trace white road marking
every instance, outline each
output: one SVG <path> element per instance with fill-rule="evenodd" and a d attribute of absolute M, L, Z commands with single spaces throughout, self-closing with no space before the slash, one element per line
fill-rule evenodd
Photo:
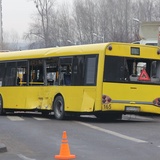
<path fill-rule="evenodd" d="M 24 121 L 24 119 L 18 116 L 8 116 L 6 117 L 12 121 Z M 45 121 L 50 119 L 37 117 L 31 117 L 34 119 L 40 121 Z"/>
<path fill-rule="evenodd" d="M 130 119 L 134 119 L 145 120 L 150 120 L 148 121 L 155 120 L 153 118 L 141 116 L 135 115 L 123 115 L 123 119 L 125 120 L 128 119 L 126 120 Z"/>
<path fill-rule="evenodd" d="M 121 134 L 120 133 L 109 130 L 104 129 L 96 126 L 81 122 L 76 121 L 76 123 L 78 123 L 82 125 L 86 126 L 90 128 L 95 129 L 99 131 L 101 131 L 115 136 L 118 137 L 128 140 L 139 143 L 148 143 L 148 142 L 143 140 L 128 136 Z"/>
<path fill-rule="evenodd" d="M 35 120 L 43 121 L 48 120 L 50 119 L 45 118 L 33 117 Z"/>
<path fill-rule="evenodd" d="M 79 117 L 86 118 L 96 118 L 96 116 L 92 115 L 82 115 Z"/>
<path fill-rule="evenodd" d="M 6 117 L 12 121 L 24 121 L 24 119 L 20 117 L 16 116 L 8 116 Z"/>
<path fill-rule="evenodd" d="M 32 159 L 25 156 L 21 154 L 17 154 L 18 157 L 24 160 L 35 160 L 37 159 Z"/>

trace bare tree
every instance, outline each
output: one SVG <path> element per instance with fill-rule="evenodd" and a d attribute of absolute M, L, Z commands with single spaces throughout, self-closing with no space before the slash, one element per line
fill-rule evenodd
<path fill-rule="evenodd" d="M 83 1 L 76 0 L 74 4 L 74 19 L 76 23 L 77 29 L 77 37 L 81 44 L 85 43 L 93 43 L 94 37 L 93 33 L 97 30 L 95 29 L 97 25 L 96 24 L 98 23 L 97 20 L 96 8 L 96 1 L 88 0 L 81 0 Z"/>
<path fill-rule="evenodd" d="M 138 1 L 137 1 L 139 5 L 138 7 L 139 11 L 139 19 L 142 21 L 151 21 L 153 16 L 152 17 L 153 9 L 153 5 L 154 1 L 150 0 L 144 0 L 146 1 L 140 0 Z"/>
<path fill-rule="evenodd" d="M 42 47 L 59 46 L 66 45 L 75 44 L 80 44 L 95 43 L 105 41 L 105 42 L 109 41 L 130 42 L 137 40 L 139 40 L 138 32 L 139 30 L 139 24 L 132 19 L 136 18 L 142 21 L 148 21 L 159 20 L 160 14 L 159 12 L 160 8 L 160 4 L 159 0 L 155 1 L 151 0 L 104 0 L 74 0 L 72 5 L 74 10 L 70 10 L 71 6 L 64 5 L 62 8 L 56 6 L 55 0 L 31 0 L 35 3 L 37 11 L 37 15 L 34 17 L 33 22 L 30 26 L 30 30 L 28 34 L 27 34 L 31 41 L 32 42 L 30 47 L 34 48 L 36 46 L 37 48 Z"/>
<path fill-rule="evenodd" d="M 70 44 L 75 43 L 76 39 L 74 36 L 74 29 L 72 28 L 72 24 L 74 24 L 74 21 L 73 23 L 70 15 L 69 8 L 65 3 L 64 7 L 63 5 L 58 15 L 58 19 L 57 23 L 59 28 L 59 33 L 60 43 L 66 46 L 67 45 L 72 45 Z"/>
<path fill-rule="evenodd" d="M 20 38 L 17 32 L 13 30 L 12 31 L 11 33 L 7 32 L 8 33 L 4 32 L 4 44 L 3 49 L 12 51 L 21 50 L 21 48 L 19 40 Z"/>
<path fill-rule="evenodd" d="M 52 46 L 51 42 L 50 37 L 49 27 L 51 26 L 51 17 L 53 9 L 53 6 L 56 1 L 57 0 L 32 0 L 35 4 L 37 11 L 37 15 L 35 15 L 34 20 L 30 27 L 29 33 L 27 33 L 26 37 L 31 39 L 38 40 L 41 47 L 48 47 Z"/>
<path fill-rule="evenodd" d="M 155 21 L 160 21 L 160 1 L 158 0 L 156 0 L 152 2 L 152 8 L 153 6 L 152 13 L 152 20 Z"/>

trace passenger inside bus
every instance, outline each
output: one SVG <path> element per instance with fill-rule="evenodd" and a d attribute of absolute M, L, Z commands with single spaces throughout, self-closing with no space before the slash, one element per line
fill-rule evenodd
<path fill-rule="evenodd" d="M 17 80 L 17 85 L 20 85 L 20 79 L 18 75 Z"/>
<path fill-rule="evenodd" d="M 26 71 L 23 75 L 23 82 L 27 82 L 27 69 Z"/>
<path fill-rule="evenodd" d="M 71 79 L 70 66 L 68 65 L 66 69 L 66 71 L 63 76 L 64 78 L 64 85 L 71 85 Z"/>

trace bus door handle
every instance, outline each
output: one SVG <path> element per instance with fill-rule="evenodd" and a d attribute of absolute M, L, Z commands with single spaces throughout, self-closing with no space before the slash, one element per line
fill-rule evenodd
<path fill-rule="evenodd" d="M 129 88 L 131 89 L 136 89 L 138 88 L 133 86 L 131 87 Z"/>

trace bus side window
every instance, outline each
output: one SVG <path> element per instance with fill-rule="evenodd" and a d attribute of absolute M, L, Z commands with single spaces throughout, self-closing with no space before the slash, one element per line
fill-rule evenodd
<path fill-rule="evenodd" d="M 23 86 L 21 85 L 27 85 L 27 74 L 25 79 L 24 80 L 24 76 L 28 69 L 28 62 L 26 61 L 19 61 L 21 62 L 17 62 L 17 85 Z"/>
<path fill-rule="evenodd" d="M 72 63 L 73 57 L 61 57 L 60 60 L 59 75 L 59 85 L 71 85 L 72 83 L 72 72 L 71 67 L 72 69 Z"/>
<path fill-rule="evenodd" d="M 160 80 L 160 61 L 153 61 L 151 64 L 151 81 L 154 82 L 159 82 Z"/>
<path fill-rule="evenodd" d="M 44 68 L 44 63 L 43 63 L 44 61 L 40 59 L 34 59 L 36 60 L 31 60 L 30 63 L 30 70 L 29 68 L 30 72 L 29 74 L 30 76 L 30 85 L 44 85 L 44 73 L 43 66 Z"/>
<path fill-rule="evenodd" d="M 5 79 L 4 80 L 5 70 L 5 63 L 0 63 L 0 86 L 3 86 Z"/>
<path fill-rule="evenodd" d="M 59 58 L 55 57 L 54 58 L 50 58 L 46 59 L 46 77 L 47 85 L 58 85 L 58 79 L 59 75 L 58 70 L 58 64 Z"/>
<path fill-rule="evenodd" d="M 156 66 L 156 77 L 160 78 L 160 61 L 157 61 Z"/>
<path fill-rule="evenodd" d="M 16 77 L 17 79 L 16 72 L 16 62 L 7 62 L 7 66 L 5 76 L 5 86 L 13 86 L 17 85 L 17 81 Z"/>
<path fill-rule="evenodd" d="M 85 73 L 85 61 L 86 63 L 85 58 L 85 56 L 75 56 L 73 59 L 72 74 L 72 85 L 77 86 L 82 86 L 84 85 Z"/>
<path fill-rule="evenodd" d="M 124 69 L 123 73 L 124 81 L 129 81 L 130 80 L 129 75 L 130 75 L 129 71 L 129 67 L 127 61 L 126 57 L 125 59 L 124 57 L 124 66 L 123 64 Z"/>
<path fill-rule="evenodd" d="M 129 70 L 127 62 L 126 63 L 124 57 L 108 56 L 106 56 L 105 59 L 104 77 L 104 81 L 107 82 L 122 82 L 129 81 Z"/>

